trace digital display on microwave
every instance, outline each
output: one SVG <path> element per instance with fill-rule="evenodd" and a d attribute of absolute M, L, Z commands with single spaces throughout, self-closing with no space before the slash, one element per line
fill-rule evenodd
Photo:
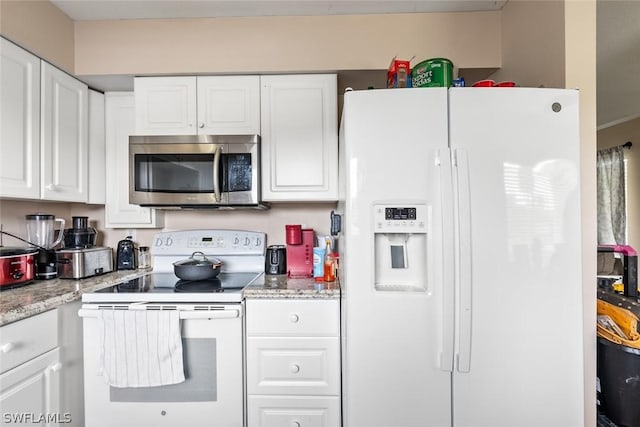
<path fill-rule="evenodd" d="M 204 153 L 196 154 L 136 154 L 134 158 L 135 182 L 135 191 L 146 192 L 173 193 L 213 193 L 215 184 L 214 173 L 214 154 Z M 216 178 L 219 183 L 222 192 L 252 191 L 252 159 L 249 153 L 239 154 L 221 154 L 219 174 Z"/>

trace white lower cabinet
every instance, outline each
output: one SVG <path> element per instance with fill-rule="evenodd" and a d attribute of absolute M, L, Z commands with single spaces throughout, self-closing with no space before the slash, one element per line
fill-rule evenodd
<path fill-rule="evenodd" d="M 2 424 L 33 425 L 56 425 L 62 422 L 70 422 L 71 415 L 60 414 L 60 376 L 62 367 L 58 345 L 58 323 L 57 310 L 53 310 L 4 326 L 0 330 L 0 364 L 2 372 L 0 376 L 0 406 L 2 410 Z"/>
<path fill-rule="evenodd" d="M 246 300 L 246 326 L 247 403 L 247 427 L 289 426 L 294 427 L 336 427 L 340 425 L 340 367 L 339 306 L 337 300 Z"/>

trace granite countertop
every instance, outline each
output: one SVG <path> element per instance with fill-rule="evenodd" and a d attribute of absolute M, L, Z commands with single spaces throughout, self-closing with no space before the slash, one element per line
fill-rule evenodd
<path fill-rule="evenodd" d="M 79 280 L 65 279 L 37 280 L 32 283 L 11 289 L 0 290 L 0 326 L 17 321 L 54 308 L 58 306 L 81 298 L 83 293 L 91 292 L 150 273 L 150 270 L 123 270 Z M 318 299 L 333 298 L 340 298 L 340 288 L 338 282 L 317 282 L 312 278 L 290 279 L 283 277 L 275 278 L 262 275 L 251 285 L 244 289 L 243 294 L 244 298 L 262 298 L 266 299 L 285 298 L 314 298 Z"/>
<path fill-rule="evenodd" d="M 271 299 L 286 298 L 309 299 L 328 299 L 340 297 L 340 289 L 339 282 L 318 282 L 311 278 L 291 278 L 263 275 L 251 285 L 244 289 L 243 294 L 246 299 Z"/>
<path fill-rule="evenodd" d="M 123 270 L 79 280 L 65 279 L 37 280 L 30 284 L 0 291 L 0 326 L 23 319 L 54 308 L 65 303 L 80 299 L 83 293 L 90 292 L 149 273 L 151 270 Z"/>

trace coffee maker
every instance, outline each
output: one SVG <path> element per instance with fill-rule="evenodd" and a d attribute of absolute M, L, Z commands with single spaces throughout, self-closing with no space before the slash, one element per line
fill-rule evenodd
<path fill-rule="evenodd" d="M 299 277 L 313 277 L 313 249 L 315 242 L 314 229 L 304 228 L 300 225 L 286 225 L 286 253 L 287 275 L 292 278 Z"/>
<path fill-rule="evenodd" d="M 36 256 L 35 267 L 35 275 L 36 279 L 52 279 L 57 277 L 57 260 L 56 253 L 54 249 L 63 239 L 65 223 L 65 219 L 55 218 L 55 215 L 38 213 L 36 214 L 30 214 L 25 216 L 27 235 L 27 240 L 39 249 Z M 60 222 L 60 226 L 57 238 L 54 241 L 55 230 L 54 226 L 56 222 Z"/>

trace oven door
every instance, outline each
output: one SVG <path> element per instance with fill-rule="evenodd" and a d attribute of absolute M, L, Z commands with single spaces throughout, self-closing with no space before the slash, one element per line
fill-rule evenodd
<path fill-rule="evenodd" d="M 148 304 L 146 309 L 176 309 L 180 311 L 185 379 L 183 383 L 166 386 L 131 388 L 118 388 L 109 386 L 99 374 L 102 341 L 98 315 L 100 309 L 115 309 L 140 308 L 141 304 L 121 305 L 84 304 L 79 314 L 83 317 L 85 410 L 86 425 L 93 427 L 121 425 L 144 426 L 176 426 L 180 425 L 242 427 L 244 415 L 243 407 L 242 330 L 243 304 L 213 304 L 209 305 L 177 304 Z"/>

